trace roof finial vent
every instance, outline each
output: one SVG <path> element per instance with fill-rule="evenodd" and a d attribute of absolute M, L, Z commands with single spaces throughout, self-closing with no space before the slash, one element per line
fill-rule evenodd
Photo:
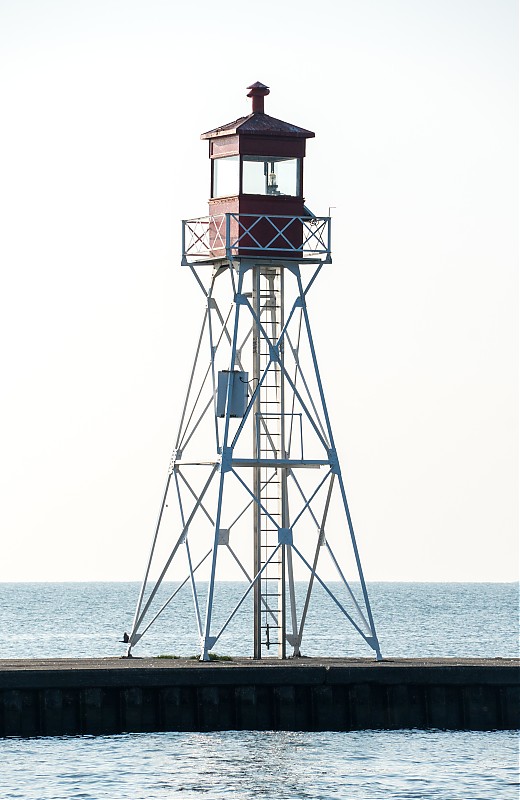
<path fill-rule="evenodd" d="M 247 87 L 250 91 L 248 92 L 247 96 L 252 98 L 252 113 L 264 113 L 264 97 L 270 93 L 269 87 L 259 82 L 257 82 Z"/>

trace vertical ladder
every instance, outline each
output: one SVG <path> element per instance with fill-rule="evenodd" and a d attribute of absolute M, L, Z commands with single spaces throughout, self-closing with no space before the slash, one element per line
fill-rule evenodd
<path fill-rule="evenodd" d="M 255 659 L 264 656 L 285 657 L 285 546 L 283 545 L 265 568 L 255 588 Z M 264 508 L 257 506 L 255 513 L 255 575 L 265 565 L 278 545 L 278 528 L 285 526 L 286 513 L 284 508 L 286 469 L 269 466 L 255 468 L 255 493 Z M 254 339 L 254 378 L 260 379 L 269 363 L 270 355 L 270 345 L 276 343 L 283 327 L 283 269 L 270 267 L 255 267 L 253 296 L 254 307 L 267 338 L 257 328 Z M 255 410 L 255 459 L 284 459 L 284 390 L 282 373 L 278 362 L 270 366 L 259 392 Z"/>

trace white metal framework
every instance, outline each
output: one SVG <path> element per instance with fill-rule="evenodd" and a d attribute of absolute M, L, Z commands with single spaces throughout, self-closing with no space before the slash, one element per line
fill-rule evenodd
<path fill-rule="evenodd" d="M 190 582 L 201 661 L 206 659 L 248 596 L 254 595 L 254 657 L 299 655 L 313 587 L 317 582 L 346 620 L 380 659 L 380 651 L 319 372 L 307 306 L 308 294 L 324 263 L 330 263 L 330 219 L 310 217 L 277 218 L 227 215 L 183 222 L 183 263 L 189 266 L 204 297 L 205 308 L 182 414 L 131 632 L 125 635 L 129 653 L 186 583 Z M 245 591 L 236 606 L 224 612 L 215 597 L 221 563 L 226 557 L 235 561 L 246 580 Z M 341 588 L 332 590 L 319 571 L 325 558 L 334 569 Z M 295 572 L 304 572 L 307 586 L 301 608 L 296 607 Z M 175 578 L 176 590 L 156 607 L 159 589 L 165 580 Z M 204 610 L 198 578 L 202 564 L 210 567 Z M 266 226 L 272 225 L 273 233 L 266 240 Z M 255 229 L 263 232 L 255 242 Z"/>

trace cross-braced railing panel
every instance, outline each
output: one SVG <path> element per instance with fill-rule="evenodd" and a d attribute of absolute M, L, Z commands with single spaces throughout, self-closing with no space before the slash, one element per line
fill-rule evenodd
<path fill-rule="evenodd" d="M 188 264 L 203 260 L 224 259 L 253 256 L 270 258 L 275 257 L 303 261 L 307 259 L 322 259 L 329 262 L 331 256 L 330 239 L 330 217 L 323 217 L 227 213 L 182 221 L 182 237 L 183 263 Z"/>

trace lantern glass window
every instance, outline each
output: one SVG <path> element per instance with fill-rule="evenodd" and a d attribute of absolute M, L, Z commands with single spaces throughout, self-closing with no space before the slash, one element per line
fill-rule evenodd
<path fill-rule="evenodd" d="M 212 196 L 217 197 L 236 196 L 239 192 L 239 156 L 230 156 L 215 159 L 212 161 L 213 167 L 213 189 Z"/>
<path fill-rule="evenodd" d="M 282 195 L 295 196 L 300 196 L 301 159 L 295 158 L 283 158 L 260 156 L 251 156 L 243 155 L 242 192 L 246 194 L 268 195 L 277 196 Z"/>

